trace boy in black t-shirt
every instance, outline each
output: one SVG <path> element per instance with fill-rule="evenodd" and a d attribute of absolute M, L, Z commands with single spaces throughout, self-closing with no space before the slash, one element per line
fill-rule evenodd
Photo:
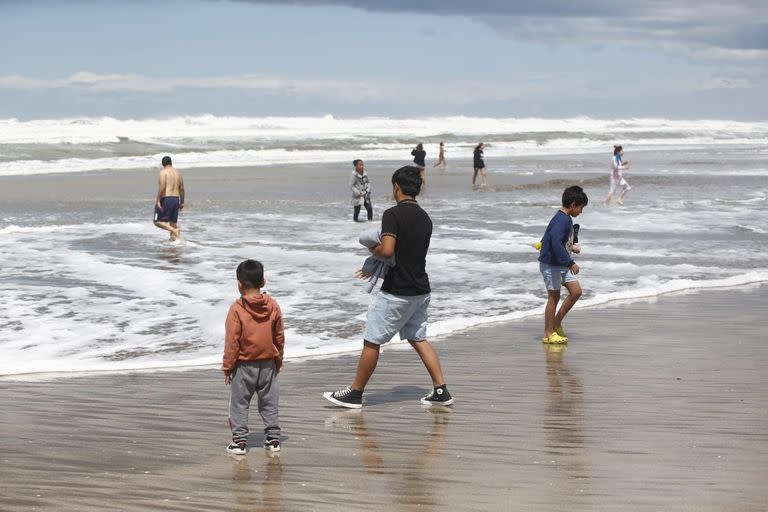
<path fill-rule="evenodd" d="M 372 252 L 378 258 L 385 260 L 395 256 L 396 265 L 388 271 L 378 295 L 369 310 L 364 335 L 364 344 L 352 386 L 333 392 L 325 392 L 324 397 L 334 404 L 349 408 L 361 408 L 363 391 L 377 364 L 381 345 L 387 343 L 398 331 L 401 339 L 406 339 L 418 353 L 432 380 L 433 391 L 420 400 L 422 404 L 448 406 L 454 401 L 447 389 L 436 350 L 426 339 L 427 310 L 430 302 L 430 286 L 425 264 L 432 231 L 431 219 L 415 200 L 422 186 L 418 168 L 411 166 L 399 168 L 392 176 L 393 192 L 397 205 L 385 211 L 382 217 L 381 242 Z"/>

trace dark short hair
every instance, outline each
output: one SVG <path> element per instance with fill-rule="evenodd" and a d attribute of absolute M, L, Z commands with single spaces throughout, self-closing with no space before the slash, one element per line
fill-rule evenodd
<path fill-rule="evenodd" d="M 237 279 L 246 289 L 256 289 L 261 288 L 264 284 L 264 271 L 263 264 L 257 260 L 248 259 L 239 264 L 236 271 Z"/>
<path fill-rule="evenodd" d="M 588 203 L 588 198 L 582 187 L 574 185 L 569 187 L 564 190 L 562 197 L 562 203 L 563 207 L 570 207 L 574 202 L 576 206 L 586 206 Z"/>
<path fill-rule="evenodd" d="M 164 156 L 162 159 L 161 163 L 163 167 L 169 166 L 172 165 L 172 160 L 170 156 Z"/>
<path fill-rule="evenodd" d="M 362 160 L 360 159 L 356 159 L 352 161 L 353 165 L 354 166 L 356 167 L 358 163 L 358 162 L 362 162 Z"/>
<path fill-rule="evenodd" d="M 405 195 L 413 197 L 417 196 L 419 194 L 422 183 L 419 170 L 417 167 L 408 165 L 400 168 L 395 171 L 392 176 L 392 185 L 397 184 Z"/>
<path fill-rule="evenodd" d="M 623 149 L 624 148 L 620 145 L 614 145 L 614 150 L 613 152 L 615 156 L 617 154 L 620 153 Z"/>

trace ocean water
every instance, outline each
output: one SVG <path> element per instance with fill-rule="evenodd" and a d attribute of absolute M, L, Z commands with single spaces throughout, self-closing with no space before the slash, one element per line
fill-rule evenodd
<path fill-rule="evenodd" d="M 269 291 L 279 300 L 285 316 L 288 360 L 358 350 L 370 298 L 353 276 L 367 253 L 356 241 L 365 224 L 353 224 L 346 184 L 352 158 L 364 158 L 374 184 L 375 221 L 391 202 L 388 179 L 393 169 L 409 161 L 411 146 L 423 141 L 433 163 L 439 141 L 446 142 L 447 170 L 428 169 L 429 186 L 421 202 L 436 226 L 427 263 L 433 290 L 429 336 L 440 336 L 485 323 L 541 315 L 546 296 L 532 243 L 538 240 L 558 206 L 563 187 L 575 183 L 585 187 L 591 202 L 579 219 L 583 252 L 578 258 L 584 295 L 577 308 L 674 292 L 760 283 L 768 276 L 768 231 L 764 219 L 768 204 L 768 123 L 643 119 L 618 122 L 582 118 L 561 120 L 448 118 L 418 120 L 306 118 L 223 118 L 205 116 L 159 120 L 80 119 L 35 121 L 0 120 L 0 187 L 19 192 L 0 202 L 0 376 L 16 377 L 34 373 L 108 371 L 217 364 L 221 356 L 224 315 L 235 296 L 234 266 L 247 257 L 265 262 Z M 172 246 L 150 222 L 158 160 L 169 153 L 188 181 L 189 199 L 181 220 L 187 243 Z M 623 208 L 601 204 L 607 189 L 612 144 L 622 143 L 632 167 L 627 176 L 633 186 Z M 470 190 L 471 150 L 482 139 L 492 188 L 487 192 Z M 93 184 L 111 193 L 90 197 L 82 192 Z"/>

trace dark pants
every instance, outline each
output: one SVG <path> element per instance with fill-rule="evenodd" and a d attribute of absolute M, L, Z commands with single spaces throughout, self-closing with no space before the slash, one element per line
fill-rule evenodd
<path fill-rule="evenodd" d="M 367 217 L 370 222 L 373 218 L 373 213 L 372 204 L 369 199 L 366 199 L 364 205 L 366 209 L 367 213 Z M 355 205 L 354 210 L 353 218 L 357 223 L 361 209 L 361 205 Z"/>

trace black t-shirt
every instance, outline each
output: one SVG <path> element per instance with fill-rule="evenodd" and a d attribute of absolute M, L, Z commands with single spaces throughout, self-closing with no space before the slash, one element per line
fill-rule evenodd
<path fill-rule="evenodd" d="M 380 290 L 396 295 L 412 296 L 430 293 L 429 279 L 425 269 L 426 259 L 432 232 L 432 221 L 426 212 L 413 200 L 404 200 L 383 213 L 382 222 L 381 236 L 394 236 L 396 240 L 395 253 L 396 265 L 388 271 Z"/>
<path fill-rule="evenodd" d="M 418 166 L 424 167 L 425 163 L 426 151 L 422 150 L 418 150 L 414 149 L 411 154 L 414 156 L 414 163 Z"/>

